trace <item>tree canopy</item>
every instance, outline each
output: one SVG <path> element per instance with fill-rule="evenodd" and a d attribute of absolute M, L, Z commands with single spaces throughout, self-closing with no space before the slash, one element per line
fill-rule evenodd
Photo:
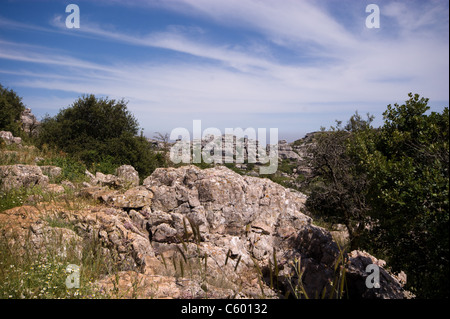
<path fill-rule="evenodd" d="M 448 296 L 449 290 L 449 170 L 449 118 L 447 106 L 441 113 L 429 112 L 428 99 L 410 93 L 407 101 L 401 105 L 396 104 L 387 106 L 387 110 L 383 113 L 384 123 L 380 128 L 372 128 L 370 115 L 365 121 L 357 114 L 351 118 L 344 128 L 340 125 L 322 134 L 317 138 L 312 160 L 313 175 L 310 181 L 311 193 L 306 204 L 312 211 L 331 221 L 344 223 L 349 231 L 352 249 L 360 248 L 369 250 L 378 256 L 385 258 L 394 271 L 404 270 L 408 276 L 408 287 L 420 297 L 441 297 Z"/>
<path fill-rule="evenodd" d="M 25 106 L 22 102 L 22 98 L 17 95 L 12 89 L 4 88 L 0 83 L 0 130 L 8 131 L 12 132 L 13 135 L 17 136 L 21 136 L 21 126 L 20 121 L 21 113 L 25 110 Z"/>
<path fill-rule="evenodd" d="M 134 166 L 140 174 L 148 175 L 157 167 L 159 158 L 150 148 L 149 144 L 145 138 L 137 135 L 139 131 L 139 125 L 137 121 L 127 108 L 127 103 L 123 100 L 118 101 L 105 98 L 97 98 L 93 95 L 85 95 L 74 102 L 72 106 L 61 110 L 58 114 L 53 117 L 47 116 L 42 120 L 39 138 L 40 145 L 47 144 L 63 151 L 83 161 L 86 165 L 90 166 L 98 162 L 107 161 L 117 165 L 126 164 Z"/>
<path fill-rule="evenodd" d="M 428 114 L 428 99 L 409 93 L 410 99 L 402 105 L 389 105 L 384 113 L 384 124 L 378 133 L 374 135 L 372 140 L 362 137 L 357 141 L 369 151 L 357 153 L 370 181 L 370 188 L 366 195 L 371 206 L 371 216 L 376 222 L 370 234 L 371 247 L 388 258 L 392 267 L 397 270 L 404 269 L 409 276 L 410 286 L 420 295 L 424 297 L 449 296 L 449 200 L 449 111 L 447 106 L 442 113 L 432 112 Z"/>

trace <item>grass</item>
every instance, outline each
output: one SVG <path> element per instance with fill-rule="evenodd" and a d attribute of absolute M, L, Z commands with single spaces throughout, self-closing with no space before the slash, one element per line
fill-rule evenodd
<path fill-rule="evenodd" d="M 113 298 L 114 296 L 102 292 L 93 282 L 106 276 L 117 273 L 119 269 L 112 255 L 105 252 L 99 240 L 94 236 L 82 239 L 80 243 L 74 240 L 64 241 L 57 232 L 53 232 L 44 238 L 44 250 L 38 250 L 33 245 L 31 238 L 31 230 L 22 241 L 18 236 L 12 237 L 0 236 L 0 298 L 7 299 L 45 299 L 74 298 L 78 299 L 89 298 Z M 67 286 L 66 281 L 71 274 L 69 265 L 76 265 L 80 267 L 80 284 L 79 288 Z M 72 230 L 74 226 L 62 219 L 53 216 L 48 220 L 51 227 L 64 227 Z M 5 232 L 0 226 L 0 234 Z"/>
<path fill-rule="evenodd" d="M 50 149 L 44 145 L 41 150 L 32 145 L 26 145 L 20 146 L 15 144 L 7 145 L 4 143 L 0 143 L 0 165 L 14 165 L 18 164 L 29 165 L 37 165 L 41 166 L 46 165 L 58 166 L 62 169 L 62 173 L 50 181 L 53 183 L 59 183 L 64 180 L 68 180 L 75 183 L 80 183 L 87 180 L 85 174 L 86 167 L 82 162 L 72 158 L 63 152 L 59 152 Z"/>
<path fill-rule="evenodd" d="M 29 240 L 25 240 L 25 247 L 19 247 L 19 239 L 14 242 L 3 236 L 0 240 L 0 298 L 13 299 L 45 299 L 68 298 L 79 298 L 86 296 L 92 295 L 96 292 L 89 287 L 89 283 L 82 280 L 81 288 L 73 289 L 68 289 L 66 285 L 66 279 L 70 275 L 67 268 L 68 264 L 81 264 L 81 260 L 75 256 L 75 245 L 71 244 L 69 247 L 65 247 L 65 255 L 58 252 L 61 248 L 58 244 L 57 238 L 47 238 L 48 242 L 44 252 L 36 252 L 31 245 Z"/>
<path fill-rule="evenodd" d="M 302 267 L 301 258 L 299 257 L 289 262 L 287 266 L 291 268 L 291 272 L 287 275 L 280 276 L 279 266 L 276 255 L 275 248 L 273 252 L 272 260 L 269 260 L 268 275 L 265 276 L 263 271 L 254 258 L 253 260 L 258 276 L 258 285 L 260 286 L 262 297 L 265 297 L 264 291 L 265 283 L 280 296 L 285 298 L 304 299 L 342 299 L 348 297 L 346 287 L 347 289 L 346 283 L 345 252 L 338 245 L 340 252 L 334 266 L 334 277 L 327 287 L 326 285 L 322 291 L 316 291 L 314 294 L 308 293 L 304 286 L 303 282 L 304 268 Z"/>
<path fill-rule="evenodd" d="M 30 229 L 20 234 L 12 231 L 5 225 L 0 225 L 0 298 L 23 298 L 27 299 L 56 298 L 115 298 L 116 296 L 100 291 L 94 284 L 95 281 L 107 276 L 118 272 L 121 268 L 117 258 L 108 249 L 104 248 L 97 234 L 83 238 L 79 237 L 80 241 L 64 239 L 62 229 L 69 229 L 76 238 L 76 226 L 65 213 L 79 211 L 87 208 L 96 203 L 92 198 L 79 198 L 74 190 L 67 189 L 65 193 L 57 196 L 44 192 L 41 188 L 37 187 L 32 189 L 21 189 L 3 193 L 0 197 L 0 207 L 2 211 L 9 208 L 23 205 L 29 196 L 40 196 L 40 202 L 33 205 L 41 212 L 41 219 L 46 227 L 50 227 L 51 232 L 46 232 L 41 237 L 43 249 L 37 249 L 34 243 L 35 239 Z M 70 274 L 67 267 L 71 264 L 80 266 L 80 287 L 68 289 L 66 285 L 66 279 Z"/>
<path fill-rule="evenodd" d="M 62 171 L 60 175 L 52 179 L 50 182 L 55 183 L 60 183 L 65 180 L 67 180 L 76 183 L 80 183 L 88 180 L 85 174 L 86 167 L 83 163 L 68 156 L 62 155 L 58 155 L 50 157 L 38 162 L 38 165 L 41 166 L 48 165 L 60 167 Z"/>
<path fill-rule="evenodd" d="M 49 202 L 55 199 L 55 194 L 48 192 L 44 190 L 39 186 L 34 186 L 36 187 L 24 188 L 26 187 L 14 188 L 8 191 L 0 190 L 0 212 L 16 207 L 21 206 L 25 204 L 32 204 L 38 202 L 36 201 L 43 202 L 41 201 Z"/>
<path fill-rule="evenodd" d="M 7 145 L 2 141 L 0 141 L 0 165 L 12 165 L 17 164 L 34 165 L 36 158 L 42 158 L 45 154 L 37 149 L 36 147 L 32 146 L 20 146 L 16 144 Z"/>
<path fill-rule="evenodd" d="M 90 205 L 95 203 L 95 200 L 88 198 L 83 198 L 79 197 L 76 190 L 64 186 L 64 193 L 57 194 L 49 191 L 40 186 L 36 186 L 27 188 L 26 187 L 14 188 L 8 191 L 0 190 L 0 212 L 16 207 L 19 207 L 24 205 L 41 206 L 47 206 L 47 204 L 61 204 L 65 205 L 65 208 L 72 211 L 82 209 L 87 207 Z"/>
<path fill-rule="evenodd" d="M 63 228 L 75 231 L 75 225 L 71 222 L 63 218 L 59 217 L 57 213 L 52 213 L 54 214 L 49 214 L 42 218 L 48 225 L 49 227 L 56 228 Z"/>

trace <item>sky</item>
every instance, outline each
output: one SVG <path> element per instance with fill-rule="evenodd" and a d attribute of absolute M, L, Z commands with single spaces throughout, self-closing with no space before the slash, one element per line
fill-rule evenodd
<path fill-rule="evenodd" d="M 307 134 L 335 124 L 335 120 L 346 122 L 355 111 L 362 115 L 369 113 L 375 116 L 374 126 L 382 125 L 382 115 L 388 104 L 403 103 L 411 91 L 427 98 L 432 111 L 440 112 L 449 105 L 449 0 L 405 0 L 399 1 L 377 0 L 155 0 L 39 1 L 0 0 L 0 84 L 14 90 L 40 120 L 47 114 L 53 116 L 86 94 L 128 101 L 128 108 L 135 116 L 147 137 L 153 137 L 155 132 L 168 133 L 179 126 L 192 131 L 193 120 L 200 120 L 203 128 L 214 127 L 225 133 L 225 128 L 277 128 L 279 139 L 293 141 Z M 367 28 L 376 12 L 365 10 L 370 3 L 379 7 L 379 28 Z M 79 28 L 72 27 L 74 11 L 65 9 L 71 3 L 79 7 Z"/>

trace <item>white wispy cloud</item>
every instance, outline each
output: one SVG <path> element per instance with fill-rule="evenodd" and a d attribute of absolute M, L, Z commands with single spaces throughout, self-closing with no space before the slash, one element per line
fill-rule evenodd
<path fill-rule="evenodd" d="M 68 36 L 81 37 L 144 48 L 166 50 L 197 58 L 193 59 L 176 58 L 161 62 L 127 60 L 122 56 L 99 62 L 94 62 L 62 50 L 56 52 L 47 47 L 0 40 L 0 58 L 49 66 L 39 71 L 17 70 L 17 75 L 24 75 L 16 83 L 21 86 L 78 93 L 91 93 L 129 99 L 131 108 L 143 119 L 150 109 L 153 114 L 204 112 L 238 114 L 244 112 L 259 114 L 264 113 L 320 113 L 346 110 L 354 111 L 362 101 L 380 102 L 380 107 L 406 97 L 407 92 L 417 92 L 437 100 L 448 100 L 449 71 L 448 22 L 441 11 L 448 11 L 440 0 L 416 8 L 401 2 L 391 2 L 381 7 L 384 20 L 381 30 L 368 30 L 363 27 L 348 29 L 319 2 L 286 0 L 275 3 L 267 0 L 235 0 L 221 1 L 199 0 L 167 0 L 161 1 L 111 2 L 115 4 L 158 7 L 195 17 L 199 16 L 225 28 L 239 28 L 259 34 L 259 38 L 249 43 L 235 43 L 213 39 L 209 31 L 200 26 L 169 26 L 160 30 L 151 30 L 145 34 L 128 33 L 83 19 L 82 27 L 76 32 L 66 32 L 63 16 L 55 16 L 47 27 L 40 27 L 39 32 L 59 32 Z M 0 19 L 1 27 L 31 30 L 36 26 L 15 22 L 9 19 Z M 296 58 L 288 61 L 278 57 L 278 50 L 284 50 Z M 364 22 L 365 12 L 361 12 L 362 18 L 359 22 Z M 2 68 L 1 73 L 12 72 Z"/>

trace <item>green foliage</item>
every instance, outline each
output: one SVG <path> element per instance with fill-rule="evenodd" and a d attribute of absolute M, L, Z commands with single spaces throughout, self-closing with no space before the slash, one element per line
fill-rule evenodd
<path fill-rule="evenodd" d="M 0 130 L 6 131 L 10 131 L 15 136 L 21 136 L 21 127 L 19 122 L 22 111 L 26 108 L 22 102 L 22 98 L 17 95 L 12 89 L 5 89 L 0 83 Z"/>
<path fill-rule="evenodd" d="M 290 161 L 291 160 L 285 159 L 278 164 L 278 170 L 287 174 L 291 174 L 293 173 L 293 169 L 296 167 L 296 163 L 295 163 L 292 165 Z"/>
<path fill-rule="evenodd" d="M 74 241 L 62 243 L 60 235 L 51 232 L 46 238 L 45 251 L 37 253 L 29 236 L 23 241 L 16 238 L 9 240 L 4 236 L 0 236 L 0 299 L 96 299 L 111 298 L 112 296 L 100 290 L 93 283 L 107 274 L 117 273 L 118 269 L 111 257 L 102 253 L 102 247 L 100 242 L 94 238 L 85 238 L 81 244 Z M 66 280 L 71 273 L 66 267 L 70 264 L 80 265 L 80 287 L 67 289 Z M 74 225 L 68 225 L 66 221 L 58 220 L 52 217 L 50 227 L 57 227 L 63 226 L 70 229 Z M 64 255 L 60 252 L 64 245 Z M 5 233 L 2 224 L 0 230 Z"/>
<path fill-rule="evenodd" d="M 60 155 L 56 156 L 54 155 L 46 158 L 38 163 L 39 167 L 40 166 L 50 165 L 60 167 L 62 170 L 61 174 L 52 182 L 59 183 L 65 180 L 68 180 L 74 182 L 81 182 L 86 181 L 86 174 L 85 176 L 86 167 L 84 163 L 76 159 L 69 156 Z"/>
<path fill-rule="evenodd" d="M 310 195 L 306 203 L 308 209 L 316 216 L 326 218 L 328 222 L 344 224 L 348 230 L 351 250 L 359 248 L 361 236 L 367 221 L 369 208 L 365 197 L 368 185 L 368 181 L 365 172 L 359 168 L 354 157 L 346 150 L 356 133 L 365 131 L 371 128 L 372 117 L 368 115 L 367 120 L 363 120 L 357 112 L 343 129 L 340 121 L 329 131 L 323 131 L 315 136 L 315 145 L 311 150 L 313 155 L 310 164 L 312 173 L 307 182 Z"/>
<path fill-rule="evenodd" d="M 285 187 L 289 187 L 289 183 L 288 182 L 290 181 L 289 177 L 286 177 L 282 176 L 276 172 L 277 173 L 265 175 L 265 178 L 267 178 L 276 183 L 281 185 Z"/>
<path fill-rule="evenodd" d="M 127 104 L 123 100 L 117 101 L 104 98 L 97 98 L 93 95 L 88 95 L 80 98 L 70 107 L 61 110 L 56 116 L 43 118 L 38 141 L 41 146 L 45 144 L 63 151 L 71 156 L 80 160 L 88 167 L 95 167 L 110 173 L 117 167 L 124 164 L 132 165 L 140 174 L 144 178 L 164 162 L 163 158 L 151 150 L 150 145 L 144 137 L 138 136 L 139 126 L 137 121 L 127 108 Z"/>
<path fill-rule="evenodd" d="M 19 206 L 22 206 L 28 196 L 30 196 L 30 191 L 22 188 L 23 189 L 13 189 L 9 191 L 0 191 L 0 212 L 4 211 L 11 208 Z"/>
<path fill-rule="evenodd" d="M 309 208 L 331 222 L 343 222 L 349 230 L 352 249 L 359 247 L 373 252 L 378 256 L 385 258 L 394 272 L 404 270 L 408 276 L 408 288 L 420 298 L 449 297 L 449 199 L 449 122 L 448 107 L 441 113 L 432 112 L 428 114 L 428 99 L 409 93 L 409 99 L 402 105 L 389 105 L 384 113 L 384 125 L 377 129 L 371 127 L 372 116 L 364 122 L 358 114 L 354 115 L 343 129 L 339 122 L 337 127 L 318 136 L 313 154 L 312 166 L 314 174 L 310 182 L 312 192 L 306 204 Z M 355 241 L 353 231 L 357 231 L 358 241 Z"/>
<path fill-rule="evenodd" d="M 114 163 L 116 162 L 114 158 L 113 157 L 108 155 L 103 158 L 100 162 L 94 162 L 91 166 L 89 170 L 93 172 L 101 172 L 105 174 L 115 174 L 115 172 L 118 166 L 118 165 Z"/>
<path fill-rule="evenodd" d="M 449 116 L 447 107 L 441 114 L 434 112 L 426 114 L 429 109 L 426 99 L 410 93 L 408 101 L 402 105 L 389 105 L 384 113 L 384 125 L 378 132 L 359 136 L 357 140 L 357 152 L 361 165 L 366 170 L 371 183 L 367 196 L 371 209 L 371 217 L 377 221 L 369 235 L 371 247 L 381 254 L 385 255 L 394 270 L 405 270 L 408 275 L 409 287 L 421 297 L 441 297 L 449 295 L 449 204 L 448 200 L 449 190 Z"/>

